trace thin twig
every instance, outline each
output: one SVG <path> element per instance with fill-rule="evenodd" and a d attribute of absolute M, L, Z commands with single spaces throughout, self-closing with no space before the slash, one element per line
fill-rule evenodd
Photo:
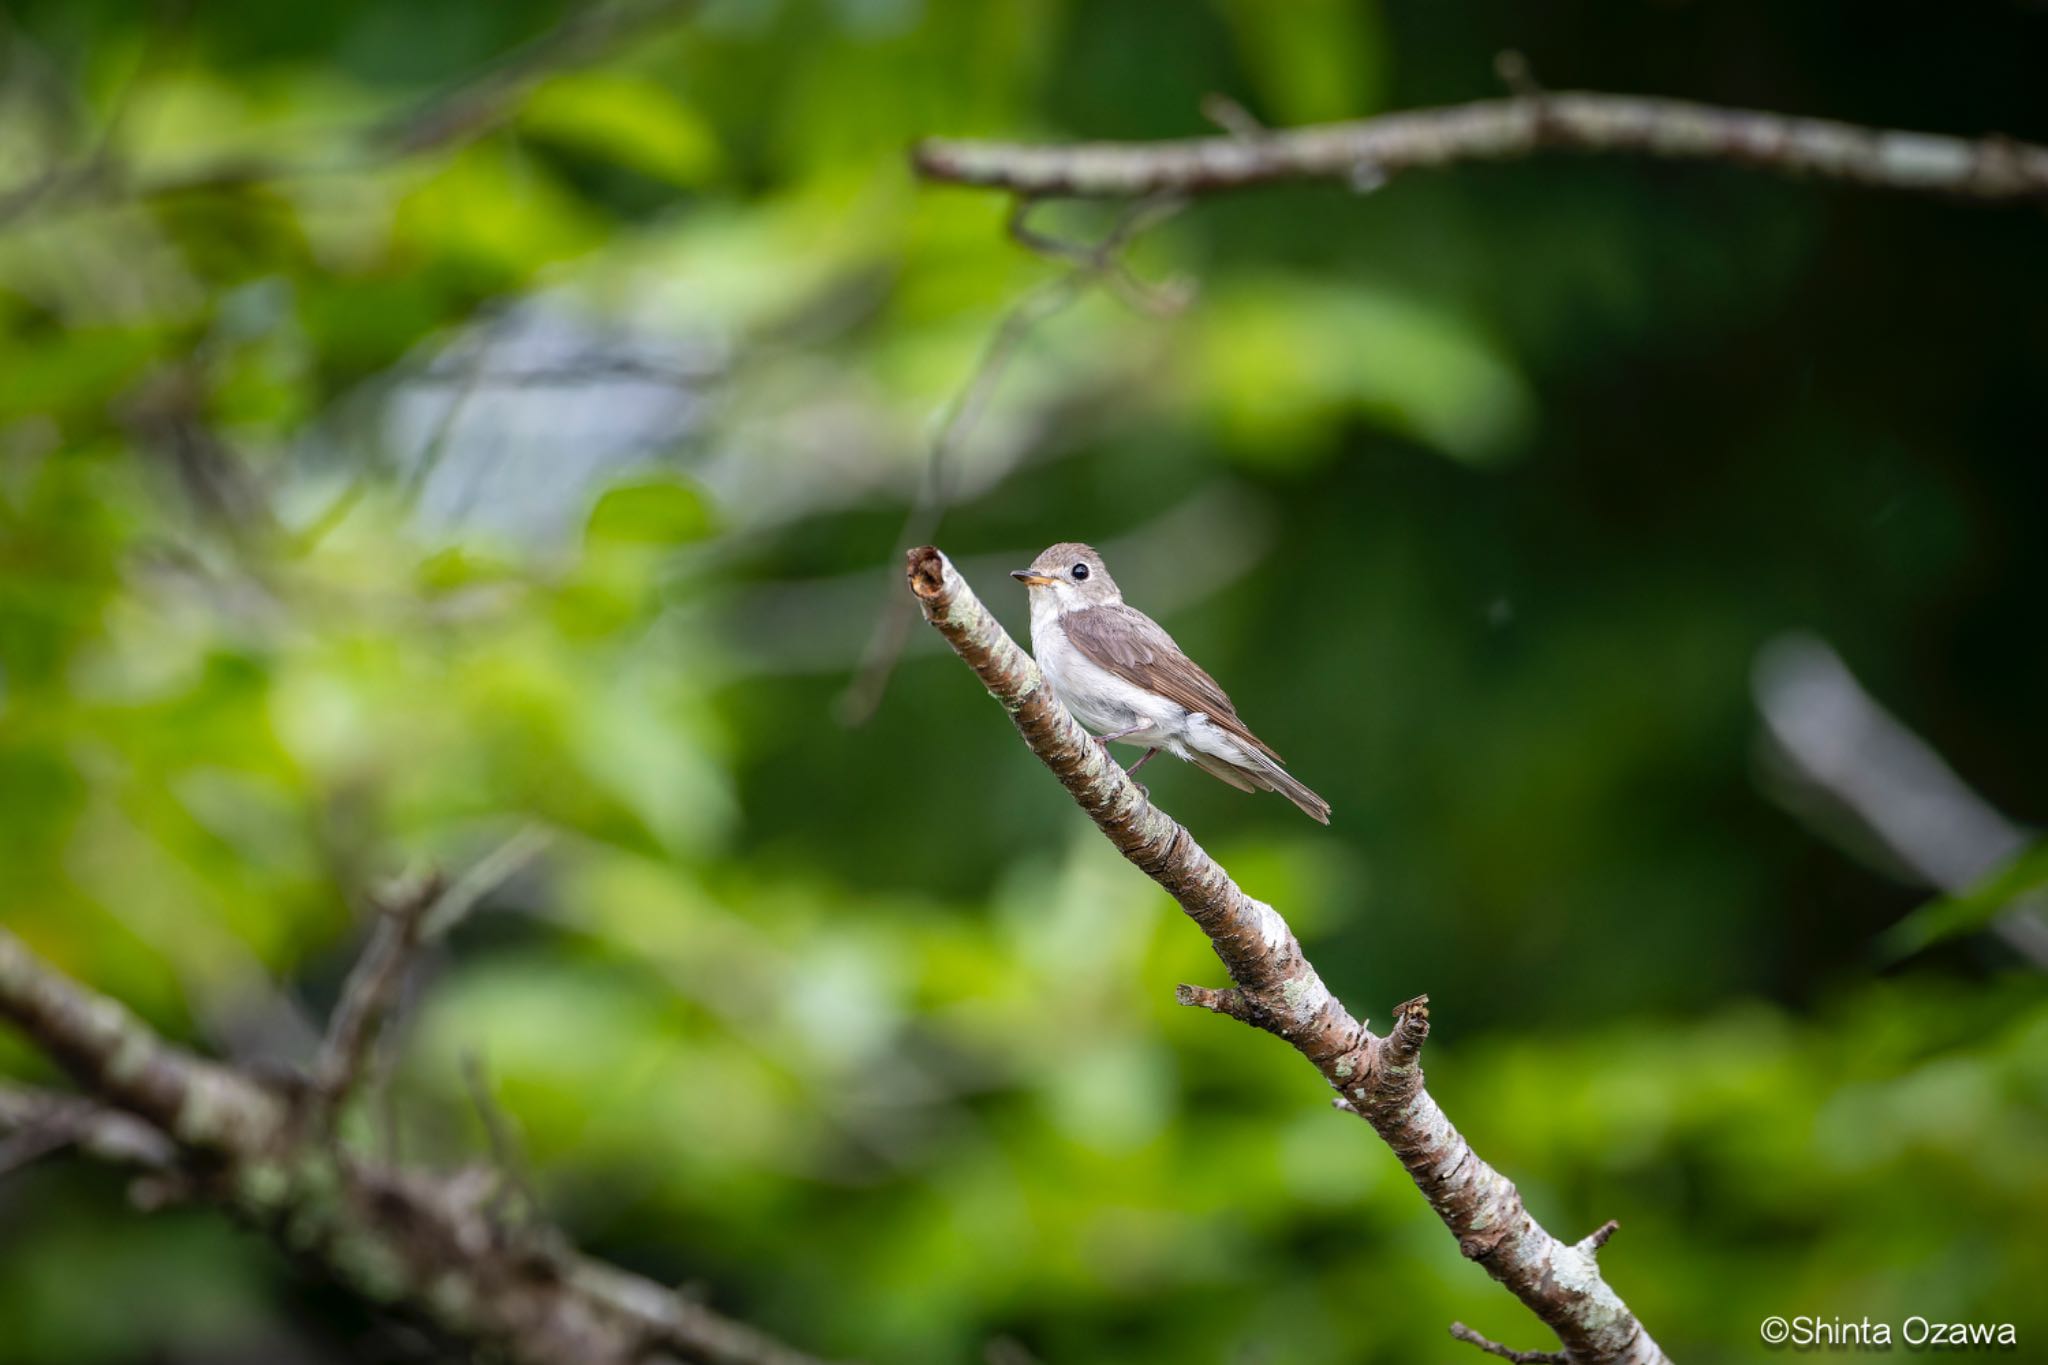
<path fill-rule="evenodd" d="M 1101 240 L 1091 243 L 1057 237 L 1030 226 L 1030 214 L 1047 201 L 1035 196 L 1019 196 L 1005 224 L 1010 238 L 1033 252 L 1071 265 L 1086 283 L 1104 282 L 1135 312 L 1154 317 L 1173 317 L 1184 310 L 1192 297 L 1192 284 L 1179 278 L 1155 287 L 1139 279 L 1131 269 L 1125 251 L 1132 241 L 1185 209 L 1188 200 L 1176 195 L 1159 195 L 1140 199 L 1123 212 Z"/>
<path fill-rule="evenodd" d="M 1525 99 L 1541 97 L 1546 92 L 1536 77 L 1532 66 L 1525 54 L 1515 49 L 1505 49 L 1495 55 L 1494 66 L 1495 73 L 1512 96 Z"/>
<path fill-rule="evenodd" d="M 361 1083 L 387 1019 L 399 999 L 406 973 L 420 949 L 445 937 L 490 893 L 523 868 L 547 843 L 551 835 L 543 826 L 525 824 L 449 884 L 437 874 L 428 874 L 381 898 L 380 912 L 369 943 L 346 980 L 330 1020 L 326 1038 L 314 1070 L 315 1090 L 331 1117 Z"/>
<path fill-rule="evenodd" d="M 410 387 L 453 384 L 532 388 L 577 387 L 617 381 L 635 382 L 694 390 L 723 377 L 724 367 L 716 365 L 694 368 L 639 356 L 622 354 L 593 356 L 555 363 L 495 368 L 473 373 L 439 365 L 405 377 L 402 382 Z"/>
<path fill-rule="evenodd" d="M 72 1134 L 50 1125 L 40 1125 L 9 1134 L 0 1140 L 0 1179 L 70 1145 L 75 1140 Z"/>
<path fill-rule="evenodd" d="M 164 366 L 124 401 L 122 416 L 144 447 L 168 463 L 195 512 L 239 552 L 267 546 L 280 529 L 263 480 L 210 420 L 205 369 L 207 363 L 202 351 Z M 260 579 L 268 572 L 259 555 L 243 554 L 238 557 L 247 576 Z"/>
<path fill-rule="evenodd" d="M 1570 1358 L 1565 1352 L 1515 1350 L 1493 1341 L 1461 1322 L 1453 1322 L 1449 1328 L 1450 1335 L 1455 1339 L 1469 1343 L 1489 1353 L 1520 1365 L 1570 1365 Z"/>
<path fill-rule="evenodd" d="M 330 1114 L 339 1111 L 360 1080 L 383 1024 L 398 998 L 404 977 L 421 942 L 421 922 L 428 908 L 443 888 L 438 874 L 428 874 L 378 899 L 376 920 L 369 942 L 347 976 L 333 1011 L 313 1074 L 315 1091 Z"/>
<path fill-rule="evenodd" d="M 1236 988 L 1215 989 L 1181 983 L 1176 989 L 1176 1002 L 1180 1005 L 1204 1009 L 1227 1016 L 1257 1027 L 1257 1019 L 1246 996 Z"/>
<path fill-rule="evenodd" d="M 461 1068 L 465 1087 L 483 1128 L 491 1156 L 494 1185 L 494 1194 L 485 1207 L 495 1225 L 502 1227 L 509 1221 L 505 1216 L 504 1195 L 508 1192 L 518 1197 L 521 1217 L 537 1218 L 541 1210 L 511 1121 L 497 1104 L 481 1055 L 471 1048 L 461 1054 Z"/>
<path fill-rule="evenodd" d="M 409 509 L 415 508 L 422 493 L 452 443 L 453 436 L 472 399 L 478 391 L 492 348 L 492 340 L 487 328 L 477 339 L 462 376 L 447 395 L 444 408 L 411 466 L 400 479 L 398 496 L 401 505 Z"/>
<path fill-rule="evenodd" d="M 1200 101 L 1200 109 L 1204 117 L 1228 135 L 1242 139 L 1254 139 L 1267 135 L 1270 130 L 1235 99 L 1221 92 L 1209 92 Z"/>
<path fill-rule="evenodd" d="M 131 1115 L 77 1096 L 0 1082 L 0 1130 L 10 1137 L 0 1148 L 8 1154 L 0 1159 L 0 1176 L 52 1152 L 72 1146 L 100 1159 L 157 1169 L 169 1169 L 176 1160 L 176 1147 L 161 1130 Z"/>
<path fill-rule="evenodd" d="M 553 832 L 541 824 L 527 822 L 473 864 L 438 896 L 424 914 L 421 929 L 422 943 L 432 943 L 444 938 L 461 924 L 481 902 L 520 872 L 551 843 Z"/>

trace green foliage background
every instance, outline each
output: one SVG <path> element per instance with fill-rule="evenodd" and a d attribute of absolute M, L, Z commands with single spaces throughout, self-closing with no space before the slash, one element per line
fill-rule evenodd
<path fill-rule="evenodd" d="M 555 841 L 430 963 L 394 1077 L 406 1156 L 454 1163 L 482 1149 L 462 1058 L 481 1058 L 550 1211 L 589 1249 L 679 1283 L 814 1350 L 874 1360 L 968 1361 L 1005 1336 L 1046 1360 L 1408 1361 L 1452 1356 L 1451 1318 L 1528 1347 L 1542 1334 L 1444 1235 L 1391 1159 L 1271 1039 L 1171 1005 L 1172 984 L 1220 977 L 1200 937 L 1084 824 L 963 671 L 917 632 L 873 719 L 849 728 L 838 703 L 897 581 L 893 546 L 937 420 L 1014 299 L 1058 269 L 1006 241 L 998 197 L 915 187 L 903 151 L 920 134 L 1153 137 L 1197 133 L 1210 90 L 1277 124 L 1496 94 L 1493 53 L 1520 47 L 1542 79 L 1944 131 L 2045 137 L 2035 64 L 2048 16 L 2016 3 L 1887 17 L 1864 5 L 715 2 L 539 80 L 500 126 L 417 155 L 365 154 L 360 134 L 564 21 L 543 3 L 234 3 L 8 5 L 0 36 L 0 185 L 93 164 L 0 220 L 0 915 L 46 956 L 198 1046 L 290 1064 L 361 940 L 366 892 L 409 862 L 461 867 L 531 820 Z M 1000 573 L 1055 539 L 1091 539 L 1337 811 L 1331 831 L 1165 763 L 1151 791 L 1298 928 L 1331 984 L 1364 1015 L 1427 989 L 1439 1019 L 1430 1075 L 1447 1108 L 1560 1235 L 1621 1219 L 1607 1274 L 1678 1359 L 1749 1359 L 1764 1314 L 2017 1321 L 2024 1354 L 2048 1338 L 2048 1006 L 2039 977 L 1983 936 L 1877 968 L 1872 941 L 1927 893 L 1835 849 L 1772 797 L 1748 681 L 1758 650 L 1789 628 L 1825 636 L 1880 697 L 2015 820 L 2048 817 L 2043 419 L 2048 303 L 2040 212 L 1907 201 L 1720 170 L 1569 159 L 1407 178 L 1372 193 L 1290 188 L 1201 203 L 1138 245 L 1138 274 L 1198 281 L 1193 307 L 1161 321 L 1098 293 L 1035 331 L 956 458 L 942 541 L 1021 634 L 1024 604 Z M 133 1214 L 109 1171 L 54 1158 L 0 1182 L 0 1361 L 49 1363 L 380 1358 L 392 1345 L 374 1319 L 205 1211 Z M 251 158 L 294 174 L 136 194 Z M 18 1039 L 0 1038 L 6 1072 L 49 1079 Z M 1102 214 L 1053 209 L 1064 231 L 1101 231 Z"/>

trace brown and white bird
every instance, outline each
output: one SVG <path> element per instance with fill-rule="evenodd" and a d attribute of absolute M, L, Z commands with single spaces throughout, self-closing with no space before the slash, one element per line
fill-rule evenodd
<path fill-rule="evenodd" d="M 1037 664 L 1060 701 L 1105 744 L 1121 741 L 1147 750 L 1126 770 L 1133 774 L 1162 749 L 1243 791 L 1279 791 L 1317 822 L 1329 824 L 1329 804 L 1287 772 L 1278 754 L 1247 729 L 1223 689 L 1181 650 L 1166 631 L 1145 614 L 1125 604 L 1099 553 L 1085 544 L 1067 542 L 1049 547 L 1028 568 L 1011 574 L 1030 589 L 1032 645 Z"/>

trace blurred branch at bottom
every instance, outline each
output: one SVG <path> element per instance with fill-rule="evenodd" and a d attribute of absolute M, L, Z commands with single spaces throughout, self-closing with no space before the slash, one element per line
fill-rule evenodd
<path fill-rule="evenodd" d="M 33 954 L 13 933 L 0 928 L 0 1016 L 71 1073 L 88 1098 L 0 1086 L 0 1127 L 30 1155 L 71 1144 L 90 1155 L 176 1177 L 180 1194 L 226 1208 L 369 1302 L 426 1323 L 449 1338 L 487 1348 L 523 1365 L 636 1365 L 640 1362 L 683 1361 L 714 1365 L 810 1365 L 811 1357 L 662 1285 L 579 1253 L 549 1227 L 499 1218 L 502 1171 L 434 1172 L 374 1164 L 344 1149 L 330 1124 L 331 1112 L 301 1091 L 195 1055 L 164 1041 L 120 1004 L 73 981 Z"/>
<path fill-rule="evenodd" d="M 1375 1035 L 1330 993 L 1281 914 L 1245 893 L 1175 820 L 1153 806 L 1122 768 L 1053 696 L 1035 664 L 982 604 L 946 556 L 930 545 L 909 552 L 909 587 L 928 620 L 1010 715 L 1024 741 L 1124 857 L 1165 888 L 1208 938 L 1234 983 L 1229 989 L 1180 986 L 1180 1002 L 1221 1013 L 1272 1034 L 1299 1051 L 1337 1091 L 1336 1107 L 1365 1119 L 1396 1155 L 1468 1258 L 1480 1264 L 1557 1334 L 1572 1365 L 1665 1365 L 1667 1356 L 1601 1275 L 1596 1255 L 1614 1229 L 1612 1223 L 1574 1244 L 1558 1240 L 1531 1217 L 1513 1183 L 1478 1156 L 1427 1091 L 1418 1057 L 1430 1031 L 1427 996 L 1397 1006 L 1395 1024 L 1385 1036 Z"/>

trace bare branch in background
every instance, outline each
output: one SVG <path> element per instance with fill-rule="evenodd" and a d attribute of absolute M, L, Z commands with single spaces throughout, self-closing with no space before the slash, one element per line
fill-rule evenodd
<path fill-rule="evenodd" d="M 1753 694 L 1770 736 L 1801 782 L 1853 816 L 1906 874 L 1945 893 L 1960 894 L 2024 850 L 2034 837 L 1984 800 L 1932 748 L 1871 698 L 1833 648 L 1813 636 L 1789 635 L 1772 642 L 1758 656 L 1753 679 Z M 1991 922 L 1993 931 L 2036 966 L 2048 968 L 2048 904 L 2038 895 L 2019 901 Z"/>
<path fill-rule="evenodd" d="M 404 377 L 404 382 L 414 386 L 447 385 L 504 388 L 574 388 L 622 380 L 694 390 L 726 376 L 724 366 L 706 366 L 699 368 L 640 356 L 599 354 L 562 363 L 519 366 L 497 366 L 471 371 L 465 366 L 439 365 Z"/>
<path fill-rule="evenodd" d="M 278 534 L 279 526 L 263 480 L 211 423 L 199 361 L 173 363 L 145 380 L 125 403 L 124 419 L 141 447 L 167 465 L 200 521 L 241 550 L 268 543 Z M 257 574 L 253 558 L 242 566 L 253 576 Z"/>
<path fill-rule="evenodd" d="M 1254 139 L 1266 135 L 1270 130 L 1235 99 L 1220 92 L 1210 92 L 1203 97 L 1200 107 L 1203 116 L 1227 134 L 1240 139 Z"/>
<path fill-rule="evenodd" d="M 911 154 L 916 173 L 930 181 L 998 189 L 1025 196 L 1107 198 L 1204 194 L 1284 181 L 1324 180 L 1374 185 L 1407 170 L 1520 159 L 1540 152 L 1577 151 L 1728 164 L 1792 177 L 1827 180 L 1880 189 L 2008 201 L 2048 199 L 2048 149 L 1999 137 L 1972 140 L 1659 98 L 1583 92 L 1547 92 L 1531 85 L 1513 97 L 1284 130 L 1234 126 L 1228 136 L 1150 142 L 1086 142 L 1060 145 L 936 138 L 920 141 Z"/>
<path fill-rule="evenodd" d="M 491 329 L 487 324 L 481 332 L 459 378 L 455 381 L 451 396 L 439 419 L 428 433 L 424 445 L 412 458 L 399 483 L 399 498 L 409 508 L 417 506 L 422 492 L 445 456 L 458 425 L 478 391 L 492 351 Z"/>
<path fill-rule="evenodd" d="M 1183 311 L 1193 299 L 1193 281 L 1176 278 L 1156 287 L 1139 279 L 1131 269 L 1124 252 L 1138 237 L 1179 213 L 1188 201 L 1177 196 L 1164 195 L 1145 198 L 1131 205 L 1098 243 L 1079 242 L 1053 236 L 1031 226 L 1030 214 L 1045 201 L 1029 196 L 1018 198 L 1006 225 L 1011 238 L 1035 253 L 1073 265 L 1084 283 L 1100 281 L 1108 285 L 1133 310 L 1151 317 L 1172 317 Z"/>
<path fill-rule="evenodd" d="M 1667 1357 L 1607 1283 L 1597 1267 L 1598 1234 L 1573 1245 L 1553 1237 L 1530 1216 L 1513 1184 L 1479 1158 L 1425 1089 L 1418 1056 L 1430 1030 L 1426 997 L 1399 1006 L 1394 1027 L 1382 1038 L 1349 1014 L 1324 985 L 1284 919 L 1270 906 L 1248 896 L 1176 821 L 1152 806 L 1123 770 L 1053 697 L 1031 659 L 1018 647 L 938 549 L 924 546 L 908 555 L 909 585 L 925 616 L 1009 714 L 1025 742 L 1123 856 L 1161 885 L 1207 936 L 1235 986 L 1229 993 L 1183 986 L 1181 1000 L 1224 1012 L 1283 1040 L 1302 1054 L 1336 1089 L 1343 1107 L 1365 1119 L 1394 1152 L 1467 1256 L 1487 1270 L 1558 1335 L 1570 1362 L 1654 1365 Z"/>
<path fill-rule="evenodd" d="M 520 873 L 536 857 L 547 848 L 554 835 L 541 824 L 525 824 L 473 864 L 429 905 L 424 913 L 421 931 L 423 942 L 431 943 L 445 937 L 463 922 L 479 903 Z"/>
<path fill-rule="evenodd" d="M 398 1002 L 406 974 L 421 949 L 448 934 L 484 898 L 518 872 L 547 845 L 550 833 L 539 825 L 524 825 L 451 884 L 434 872 L 419 876 L 377 898 L 377 918 L 368 944 L 346 980 L 333 1013 L 313 1075 L 315 1092 L 332 1115 L 362 1080 L 387 1019 Z"/>
<path fill-rule="evenodd" d="M 344 983 L 313 1070 L 314 1089 L 329 1110 L 339 1110 L 362 1077 L 385 1021 L 398 1001 L 406 972 L 419 946 L 421 919 L 442 886 L 438 875 L 429 874 L 376 899 L 376 920 L 368 943 Z"/>
<path fill-rule="evenodd" d="M 502 1172 L 444 1174 L 372 1162 L 338 1144 L 323 1123 L 309 1121 L 300 1094 L 243 1069 L 205 1060 L 163 1040 L 121 1005 L 70 980 L 31 953 L 13 933 L 0 928 L 0 1017 L 68 1071 L 85 1093 L 74 1097 L 0 1084 L 0 1134 L 9 1134 L 17 1162 L 69 1144 L 99 1159 L 168 1174 L 179 1196 L 210 1202 L 243 1218 L 365 1300 L 428 1324 L 447 1337 L 527 1365 L 623 1365 L 678 1360 L 726 1365 L 811 1365 L 812 1358 L 663 1285 L 583 1255 L 530 1213 L 513 1224 L 504 1217 Z M 404 962 L 404 932 L 380 933 L 344 995 L 357 1023 L 335 1022 L 333 1056 L 358 1056 L 380 1011 L 375 1006 Z M 433 904 L 403 916 L 423 936 L 440 920 L 453 923 L 481 892 L 463 892 L 464 878 Z M 493 1127 L 500 1167 L 510 1165 L 509 1139 Z"/>
<path fill-rule="evenodd" d="M 156 1128 L 128 1114 L 73 1095 L 0 1082 L 0 1132 L 8 1135 L 0 1144 L 0 1177 L 47 1153 L 73 1146 L 101 1160 L 151 1169 L 166 1169 L 176 1164 L 177 1147 Z"/>
<path fill-rule="evenodd" d="M 490 1152 L 492 1192 L 489 1201 L 492 1221 L 502 1226 L 507 1222 L 508 1199 L 516 1197 L 520 1216 L 528 1221 L 539 1219 L 542 1206 L 531 1181 L 513 1123 L 498 1106 L 482 1057 L 471 1049 L 461 1056 L 464 1085 L 484 1131 Z"/>

